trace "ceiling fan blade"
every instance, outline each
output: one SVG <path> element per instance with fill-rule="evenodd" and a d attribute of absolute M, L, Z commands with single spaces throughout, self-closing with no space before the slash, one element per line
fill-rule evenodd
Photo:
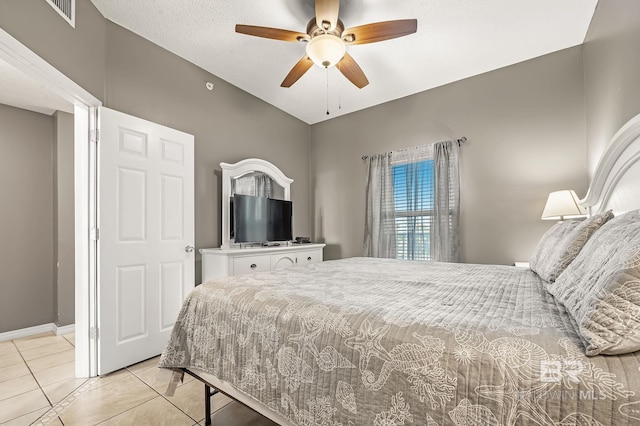
<path fill-rule="evenodd" d="M 399 20 L 379 22 L 346 29 L 342 34 L 342 37 L 348 44 L 353 45 L 372 43 L 395 38 L 411 34 L 417 32 L 417 19 L 407 19 L 405 20 Z"/>
<path fill-rule="evenodd" d="M 369 84 L 369 82 L 366 76 L 360 67 L 350 55 L 347 52 L 342 59 L 337 65 L 337 67 L 342 74 L 350 81 L 356 86 L 361 89 Z"/>
<path fill-rule="evenodd" d="M 238 33 L 254 36 L 272 39 L 290 42 L 295 42 L 305 40 L 309 41 L 309 37 L 307 34 L 293 31 L 267 27 L 266 27 L 236 24 L 235 31 Z"/>
<path fill-rule="evenodd" d="M 308 71 L 312 67 L 313 63 L 309 57 L 305 55 L 301 60 L 297 62 L 285 78 L 281 84 L 281 87 L 290 87 Z"/>
<path fill-rule="evenodd" d="M 338 21 L 339 9 L 339 0 L 315 0 L 316 23 L 319 28 L 323 28 L 326 30 L 331 31 L 335 29 Z"/>

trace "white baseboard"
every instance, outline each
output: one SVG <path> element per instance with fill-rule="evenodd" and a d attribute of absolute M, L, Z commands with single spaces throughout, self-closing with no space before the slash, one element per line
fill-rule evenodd
<path fill-rule="evenodd" d="M 62 335 L 72 333 L 76 332 L 75 331 L 75 324 L 69 324 L 71 325 L 61 326 L 55 326 L 56 330 L 54 331 L 56 335 Z"/>
<path fill-rule="evenodd" d="M 48 332 L 52 332 L 57 335 L 72 333 L 75 331 L 75 324 L 59 327 L 53 323 L 49 323 L 36 326 L 0 333 L 0 342 L 27 337 Z"/>

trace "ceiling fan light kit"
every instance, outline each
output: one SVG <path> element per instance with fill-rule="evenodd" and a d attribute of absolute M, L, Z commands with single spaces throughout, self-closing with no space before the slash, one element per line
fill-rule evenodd
<path fill-rule="evenodd" d="M 306 52 L 310 59 L 317 65 L 327 68 L 336 65 L 345 55 L 347 48 L 346 44 L 342 39 L 330 34 L 324 34 L 315 37 L 310 40 L 306 47 Z"/>
<path fill-rule="evenodd" d="M 365 74 L 356 62 L 347 52 L 347 45 L 354 45 L 378 42 L 411 34 L 417 32 L 417 19 L 410 19 L 379 22 L 346 29 L 343 24 L 338 18 L 339 8 L 339 0 L 315 0 L 315 7 L 316 17 L 312 18 L 307 27 L 307 34 L 293 31 L 273 28 L 245 25 L 236 25 L 236 32 L 248 35 L 291 42 L 307 42 L 306 53 L 294 66 L 282 82 L 281 87 L 290 87 L 310 69 L 313 64 L 326 68 L 337 66 L 338 70 L 352 83 L 358 88 L 362 88 L 369 84 Z"/>

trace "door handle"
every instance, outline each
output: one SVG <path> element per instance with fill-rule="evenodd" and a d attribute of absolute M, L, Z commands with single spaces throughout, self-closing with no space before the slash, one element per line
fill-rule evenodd
<path fill-rule="evenodd" d="M 192 253 L 194 250 L 194 246 L 188 245 L 185 248 L 185 252 L 190 253 Z"/>

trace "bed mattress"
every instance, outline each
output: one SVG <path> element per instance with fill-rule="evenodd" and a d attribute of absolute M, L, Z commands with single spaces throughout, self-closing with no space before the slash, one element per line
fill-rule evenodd
<path fill-rule="evenodd" d="M 531 270 L 507 266 L 439 263 L 365 258 L 351 258 L 284 270 L 229 277 L 200 285 L 187 297 L 159 365 L 164 368 L 198 370 L 218 378 L 249 400 L 258 411 L 275 413 L 294 425 L 516 425 L 640 425 L 640 352 L 617 356 L 586 356 L 572 319 L 545 289 L 543 281 Z"/>

